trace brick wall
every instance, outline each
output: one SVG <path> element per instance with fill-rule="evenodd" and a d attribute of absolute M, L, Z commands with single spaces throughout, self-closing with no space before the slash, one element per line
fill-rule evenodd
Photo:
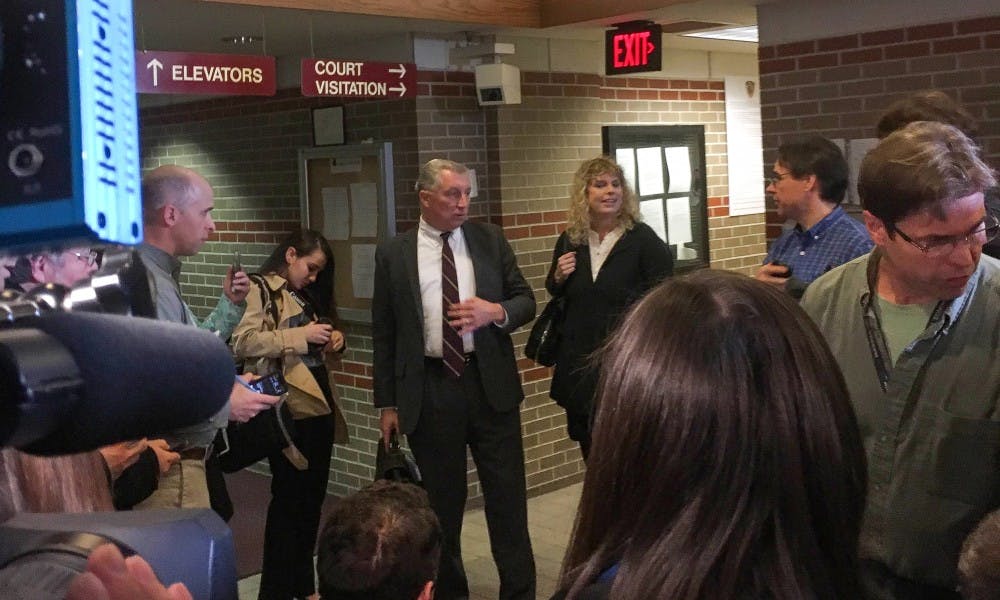
<path fill-rule="evenodd" d="M 602 124 L 705 124 L 711 266 L 751 272 L 764 255 L 763 215 L 729 218 L 723 93 L 721 81 L 658 80 L 634 77 L 616 78 L 579 74 L 525 73 L 521 105 L 481 109 L 475 99 L 473 76 L 469 72 L 419 72 L 418 98 L 398 101 L 359 102 L 301 98 L 296 90 L 287 90 L 270 99 L 218 99 L 141 111 L 141 133 L 145 170 L 166 163 L 178 163 L 201 171 L 215 187 L 217 236 L 185 264 L 181 288 L 197 314 L 206 314 L 218 296 L 218 288 L 233 250 L 239 247 L 248 268 L 260 264 L 282 234 L 300 223 L 297 149 L 311 146 L 311 108 L 344 103 L 346 142 L 392 140 L 398 231 L 414 226 L 419 213 L 413 182 L 419 164 L 436 156 L 460 161 L 476 169 L 481 193 L 472 206 L 473 217 L 502 225 L 542 306 L 547 300 L 543 285 L 555 240 L 564 225 L 569 182 L 581 161 L 600 154 Z M 367 326 L 347 326 L 348 350 L 336 379 L 353 438 L 348 446 L 336 446 L 330 488 L 334 494 L 345 494 L 371 480 L 378 420 L 371 406 L 371 337 Z M 549 371 L 521 358 L 520 364 L 526 397 L 522 412 L 529 491 L 534 495 L 579 479 L 583 469 L 575 443 L 565 438 L 563 412 L 548 399 Z M 479 503 L 481 494 L 470 462 L 470 503 Z M 526 329 L 514 334 L 518 357 L 527 335 Z"/>
<path fill-rule="evenodd" d="M 1000 17 L 988 17 L 913 26 L 759 47 L 764 157 L 765 165 L 771 165 L 777 147 L 785 140 L 805 133 L 816 133 L 831 138 L 857 139 L 875 137 L 875 125 L 885 108 L 894 101 L 916 91 L 939 88 L 957 100 L 980 121 L 979 141 L 987 159 L 994 167 L 1000 166 L 1000 40 Z M 768 238 L 776 238 L 778 225 L 769 223 Z"/>
<path fill-rule="evenodd" d="M 522 86 L 522 104 L 486 110 L 494 124 L 489 129 L 490 152 L 496 151 L 498 173 L 493 173 L 501 201 L 502 222 L 525 275 L 535 291 L 540 311 L 549 298 L 543 287 L 557 237 L 565 225 L 570 182 L 580 163 L 601 153 L 601 125 L 654 124 L 704 124 L 705 131 L 712 267 L 742 269 L 759 264 L 764 254 L 763 215 L 728 218 L 725 112 L 722 81 L 661 80 L 638 77 L 616 78 L 587 74 L 524 72 Z M 582 477 L 583 467 L 576 444 L 564 437 L 564 412 L 548 398 L 550 371 L 522 358 L 520 362 L 526 397 L 522 412 L 529 486 L 548 489 Z M 527 330 L 514 335 L 519 349 L 527 337 Z"/>
<path fill-rule="evenodd" d="M 186 259 L 181 278 L 182 291 L 197 315 L 205 316 L 218 299 L 221 282 L 234 250 L 239 248 L 245 266 L 250 270 L 261 264 L 283 235 L 301 225 L 297 151 L 312 145 L 311 108 L 344 103 L 346 143 L 357 143 L 369 138 L 393 141 L 397 209 L 400 215 L 414 215 L 416 200 L 411 188 L 419 159 L 415 101 L 345 102 L 303 98 L 295 91 L 283 91 L 272 99 L 244 98 L 219 99 L 142 110 L 140 115 L 143 170 L 174 162 L 198 170 L 212 183 L 215 193 L 214 219 L 218 231 L 197 256 Z M 332 467 L 330 491 L 342 496 L 372 480 L 378 421 L 371 400 L 371 329 L 358 325 L 345 325 L 348 349 L 336 376 L 341 403 L 349 424 L 350 444 L 336 446 Z"/>

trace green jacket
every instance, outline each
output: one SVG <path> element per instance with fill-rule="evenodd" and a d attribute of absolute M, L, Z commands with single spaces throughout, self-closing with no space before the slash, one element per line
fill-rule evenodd
<path fill-rule="evenodd" d="M 801 304 L 821 329 L 844 375 L 857 416 L 868 459 L 869 485 L 866 511 L 861 537 L 861 556 L 882 562 L 895 574 L 921 583 L 952 588 L 956 585 L 956 568 L 962 541 L 983 516 L 1000 505 L 1000 351 L 1000 262 L 984 255 L 961 297 L 938 304 L 924 332 L 904 350 L 894 365 L 886 361 L 883 390 L 869 338 L 885 346 L 876 302 L 867 307 L 870 292 L 867 272 L 872 254 L 853 260 L 812 283 Z M 872 337 L 866 332 L 865 313 L 869 315 Z"/>

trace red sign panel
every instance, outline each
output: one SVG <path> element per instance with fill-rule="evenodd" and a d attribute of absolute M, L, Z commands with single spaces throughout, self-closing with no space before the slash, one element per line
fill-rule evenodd
<path fill-rule="evenodd" d="M 416 66 L 411 63 L 390 63 L 366 61 L 349 61 L 333 59 L 302 59 L 301 64 L 301 91 L 304 96 L 356 97 L 365 98 L 399 98 L 416 96 Z"/>
<path fill-rule="evenodd" d="M 638 26 L 625 26 L 606 31 L 605 66 L 607 75 L 631 73 L 660 71 L 662 63 L 662 26 L 655 24 Z"/>
<path fill-rule="evenodd" d="M 152 51 L 144 52 L 136 51 L 136 88 L 139 93 L 168 94 L 258 95 L 273 96 L 276 90 L 276 70 L 274 57 L 254 55 L 235 55 Z"/>

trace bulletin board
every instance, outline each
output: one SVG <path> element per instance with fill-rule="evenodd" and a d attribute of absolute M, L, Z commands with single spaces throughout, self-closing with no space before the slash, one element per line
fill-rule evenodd
<path fill-rule="evenodd" d="M 304 225 L 321 232 L 329 242 L 334 254 L 335 272 L 334 295 L 340 321 L 371 323 L 371 304 L 374 276 L 374 255 L 377 242 L 395 236 L 395 209 L 391 142 L 299 150 L 299 169 L 301 212 Z"/>

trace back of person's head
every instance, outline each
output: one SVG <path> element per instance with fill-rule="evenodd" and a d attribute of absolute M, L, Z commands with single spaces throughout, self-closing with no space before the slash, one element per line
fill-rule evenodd
<path fill-rule="evenodd" d="M 959 586 L 963 597 L 967 600 L 1000 600 L 1000 509 L 987 515 L 964 541 L 958 564 Z"/>
<path fill-rule="evenodd" d="M 57 512 L 89 512 L 113 510 L 109 486 L 102 459 L 97 451 L 70 455 L 47 457 L 34 456 L 11 448 L 2 448 L 0 452 L 0 522 L 18 512 L 52 513 Z"/>
<path fill-rule="evenodd" d="M 338 501 L 328 518 L 319 537 L 317 565 L 320 597 L 325 600 L 413 600 L 430 596 L 437 573 L 441 548 L 441 533 L 438 521 L 430 506 L 426 491 L 414 485 L 385 481 L 379 481 Z"/>
<path fill-rule="evenodd" d="M 931 90 L 917 93 L 892 103 L 877 124 L 877 136 L 881 139 L 913 122 L 922 121 L 934 121 L 954 126 L 970 138 L 975 137 L 977 130 L 976 120 L 971 115 L 948 95 L 938 90 Z"/>
<path fill-rule="evenodd" d="M 991 169 L 980 158 L 977 146 L 956 127 L 937 122 L 921 121 L 912 123 L 886 137 L 866 155 L 861 164 L 858 182 L 858 192 L 863 208 L 879 219 L 889 227 L 912 214 L 925 210 L 939 219 L 944 219 L 944 208 L 948 202 L 982 192 L 997 184 Z"/>
<path fill-rule="evenodd" d="M 820 333 L 795 301 L 777 289 L 736 273 L 706 270 L 660 284 L 634 306 L 602 351 L 593 443 L 575 528 L 563 567 L 561 587 L 570 590 L 570 599 L 612 565 L 619 565 L 610 596 L 617 599 L 682 598 L 691 600 L 857 598 L 857 544 L 866 491 L 865 455 L 843 377 Z"/>
<path fill-rule="evenodd" d="M 803 178 L 814 174 L 819 184 L 819 194 L 823 200 L 837 204 L 841 203 L 845 196 L 848 186 L 849 168 L 842 152 L 838 146 L 831 141 L 821 136 L 811 136 L 806 138 L 787 142 L 779 146 L 777 162 L 788 170 L 794 178 Z"/>

